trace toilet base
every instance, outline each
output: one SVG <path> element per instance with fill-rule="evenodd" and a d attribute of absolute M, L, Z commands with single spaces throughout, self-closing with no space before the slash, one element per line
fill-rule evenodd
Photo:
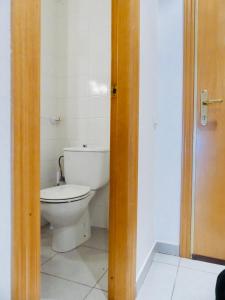
<path fill-rule="evenodd" d="M 57 252 L 66 252 L 72 250 L 87 241 L 91 236 L 91 231 L 90 222 L 89 211 L 87 210 L 75 224 L 66 227 L 54 228 L 53 230 L 52 249 Z"/>

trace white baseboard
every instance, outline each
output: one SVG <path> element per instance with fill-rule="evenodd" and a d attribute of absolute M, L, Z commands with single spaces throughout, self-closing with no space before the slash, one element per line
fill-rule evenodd
<path fill-rule="evenodd" d="M 179 246 L 179 245 L 167 243 L 165 242 L 158 241 L 157 244 L 156 252 L 157 251 L 159 253 L 170 255 L 177 256 L 179 256 L 180 251 Z"/>
<path fill-rule="evenodd" d="M 136 287 L 137 293 L 138 293 L 145 280 L 146 277 L 150 269 L 154 256 L 154 255 L 157 251 L 157 242 L 155 242 L 148 255 L 143 266 L 139 272 L 137 278 Z"/>
<path fill-rule="evenodd" d="M 179 245 L 171 244 L 165 242 L 157 241 L 156 241 L 153 246 L 148 255 L 143 266 L 139 272 L 137 278 L 136 287 L 137 293 L 137 295 L 139 291 L 144 282 L 146 277 L 148 274 L 153 261 L 154 255 L 155 253 L 159 253 L 176 256 L 179 256 Z"/>

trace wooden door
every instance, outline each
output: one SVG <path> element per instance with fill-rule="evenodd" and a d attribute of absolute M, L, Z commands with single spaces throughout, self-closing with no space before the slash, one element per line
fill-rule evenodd
<path fill-rule="evenodd" d="M 195 197 L 194 232 L 194 239 L 193 252 L 196 255 L 225 260 L 225 1 L 223 0 L 198 0 L 198 16 L 197 73 L 197 82 L 198 102 L 197 106 L 195 162 L 194 168 L 195 172 L 195 183 L 194 187 Z M 201 121 L 201 92 L 207 89 L 209 96 L 209 100 L 214 99 L 223 99 L 224 102 L 218 101 L 203 105 L 208 111 L 208 122 Z"/>

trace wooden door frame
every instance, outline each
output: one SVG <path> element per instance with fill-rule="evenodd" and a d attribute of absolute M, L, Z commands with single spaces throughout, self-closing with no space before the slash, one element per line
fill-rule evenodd
<path fill-rule="evenodd" d="M 12 99 L 13 115 L 12 134 L 13 148 L 12 152 L 13 160 L 13 204 L 12 269 L 12 300 L 40 300 L 40 159 L 40 0 L 12 0 Z M 117 94 L 112 97 L 111 128 L 111 167 L 110 218 L 109 267 L 109 300 L 135 300 L 136 288 L 136 247 L 137 213 L 138 161 L 138 130 L 139 74 L 139 0 L 112 0 L 112 19 L 113 23 L 112 38 L 112 85 L 117 86 Z"/>
<path fill-rule="evenodd" d="M 196 0 L 184 0 L 184 68 L 183 101 L 183 142 L 182 165 L 182 181 L 181 204 L 181 211 L 180 248 L 180 256 L 190 258 L 192 254 L 191 251 L 191 242 L 192 220 L 192 205 L 193 175 L 192 177 L 193 169 L 193 152 L 194 112 L 195 108 L 194 104 L 195 90 L 195 16 L 195 12 Z"/>

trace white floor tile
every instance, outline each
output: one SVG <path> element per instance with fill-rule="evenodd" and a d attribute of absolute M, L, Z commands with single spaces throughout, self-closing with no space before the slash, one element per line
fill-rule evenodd
<path fill-rule="evenodd" d="M 156 262 L 153 262 L 148 275 L 141 289 L 137 298 L 137 300 L 151 300 L 149 299 L 158 300 L 170 300 L 171 298 L 175 282 L 177 271 L 177 267 L 168 264 L 164 264 Z"/>
<path fill-rule="evenodd" d="M 104 251 L 85 247 L 81 247 L 73 251 L 67 253 L 57 254 L 48 262 L 42 266 L 42 272 L 54 275 L 80 283 L 85 284 L 89 286 L 94 287 L 97 282 L 103 275 L 106 272 L 108 263 L 107 258 L 107 253 Z"/>
<path fill-rule="evenodd" d="M 74 283 L 69 281 L 63 280 L 50 276 L 43 274 L 42 275 L 42 286 L 41 299 L 44 300 L 82 300 L 87 296 L 90 291 L 90 288 Z"/>
<path fill-rule="evenodd" d="M 205 272 L 208 272 L 218 274 L 225 269 L 225 266 L 209 263 L 194 260 L 186 259 L 182 258 L 180 262 L 180 266 L 183 267 L 188 268 Z"/>
<path fill-rule="evenodd" d="M 82 245 L 89 247 L 103 250 L 107 251 L 108 249 L 108 231 L 107 229 L 92 227 L 92 235 L 90 239 Z"/>
<path fill-rule="evenodd" d="M 215 287 L 217 275 L 212 273 L 203 272 L 191 269 L 185 268 L 180 268 L 178 272 L 175 288 L 172 300 L 215 300 Z"/>
<path fill-rule="evenodd" d="M 107 271 L 104 275 L 99 281 L 95 287 L 95 288 L 100 289 L 106 291 L 108 291 L 108 273 Z"/>
<path fill-rule="evenodd" d="M 180 258 L 175 256 L 162 254 L 160 253 L 156 253 L 154 256 L 153 261 L 163 263 L 170 264 L 176 266 L 178 266 L 180 261 Z"/>
<path fill-rule="evenodd" d="M 107 300 L 108 298 L 107 293 L 106 293 L 103 291 L 98 290 L 94 289 L 93 289 L 91 293 L 90 293 L 86 299 L 89 300 Z"/>

